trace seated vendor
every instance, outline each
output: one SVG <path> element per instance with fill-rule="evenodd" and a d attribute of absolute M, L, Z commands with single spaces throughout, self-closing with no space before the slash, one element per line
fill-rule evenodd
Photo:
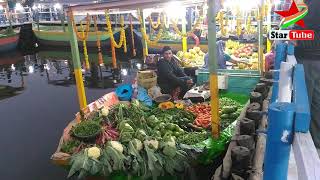
<path fill-rule="evenodd" d="M 173 54 L 171 49 L 169 46 L 165 46 L 162 50 L 162 56 L 158 62 L 157 64 L 158 78 L 158 85 L 160 86 L 162 93 L 168 94 L 172 95 L 175 100 L 175 96 L 182 98 L 185 94 L 191 87 L 193 83 L 192 79 L 185 74 L 182 68 L 178 65 L 177 61 L 173 58 Z"/>
<path fill-rule="evenodd" d="M 216 44 L 217 49 L 216 56 L 218 65 L 218 69 L 226 69 L 226 63 L 227 61 L 232 63 L 235 64 L 241 63 L 248 64 L 245 62 L 240 61 L 240 59 L 232 55 L 231 56 L 227 54 L 224 52 L 225 48 L 225 42 L 221 40 L 218 40 Z M 207 53 L 204 58 L 204 62 L 205 62 L 204 68 L 208 68 L 209 66 L 209 54 Z"/>

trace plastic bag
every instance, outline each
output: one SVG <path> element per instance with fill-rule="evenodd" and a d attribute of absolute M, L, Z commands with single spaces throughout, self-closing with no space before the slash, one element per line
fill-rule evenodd
<path fill-rule="evenodd" d="M 118 96 L 119 100 L 124 101 L 130 101 L 132 97 L 133 91 L 132 85 L 130 84 L 124 84 L 126 85 L 122 85 L 118 87 L 117 87 L 115 91 L 117 96 Z"/>
<path fill-rule="evenodd" d="M 162 95 L 160 87 L 156 86 L 153 87 L 149 89 L 148 90 L 148 94 L 151 98 L 156 99 L 154 98 L 158 97 Z"/>
<path fill-rule="evenodd" d="M 142 102 L 147 106 L 152 106 L 152 100 L 149 96 L 147 90 L 144 88 L 139 86 L 138 88 L 138 92 L 137 99 Z"/>

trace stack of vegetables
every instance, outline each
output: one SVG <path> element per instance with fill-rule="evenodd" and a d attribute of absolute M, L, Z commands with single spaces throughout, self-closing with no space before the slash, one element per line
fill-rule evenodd
<path fill-rule="evenodd" d="M 61 151 L 71 155 L 69 177 L 76 176 L 80 178 L 88 176 L 103 176 L 107 177 L 116 172 L 122 172 L 131 177 L 141 177 L 142 179 L 155 178 L 165 175 L 180 176 L 192 176 L 190 163 L 194 154 L 190 155 L 190 149 L 196 149 L 195 145 L 206 140 L 210 135 L 209 125 L 210 123 L 210 109 L 208 105 L 200 104 L 185 108 L 182 104 L 167 103 L 158 107 L 149 108 L 135 100 L 127 104 L 122 103 L 115 105 L 109 109 L 104 108 L 94 113 L 89 117 L 85 118 L 64 133 L 64 141 L 61 147 Z M 238 112 L 242 109 L 240 105 L 230 99 L 222 98 L 220 101 L 222 115 L 221 120 L 222 126 L 225 127 L 232 122 L 238 117 Z"/>
<path fill-rule="evenodd" d="M 220 125 L 222 129 L 224 129 L 238 118 L 243 108 L 243 105 L 231 99 L 224 97 L 219 99 L 219 107 Z M 204 103 L 200 103 L 189 107 L 187 107 L 187 110 L 195 114 L 196 118 L 193 126 L 196 128 L 204 128 L 206 129 L 211 128 L 211 106 L 208 104 Z"/>

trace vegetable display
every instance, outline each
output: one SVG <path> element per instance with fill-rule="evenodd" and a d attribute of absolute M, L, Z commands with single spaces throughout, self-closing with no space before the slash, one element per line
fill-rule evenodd
<path fill-rule="evenodd" d="M 161 176 L 168 175 L 186 177 L 184 176 L 192 177 L 192 169 L 189 163 L 198 156 L 191 153 L 190 148 L 197 148 L 197 152 L 204 150 L 194 145 L 206 140 L 211 135 L 207 128 L 210 126 L 210 106 L 206 104 L 197 104 L 192 106 L 186 107 L 182 104 L 177 104 L 166 102 L 164 106 L 171 106 L 168 108 L 162 108 L 162 106 L 151 108 L 145 106 L 135 100 L 130 103 L 120 103 L 110 107 L 110 109 L 104 108 L 94 113 L 89 117 L 74 125 L 68 133 L 73 135 L 61 145 L 61 151 L 71 155 L 69 177 L 77 176 L 81 178 L 89 176 L 102 176 L 107 177 L 116 172 L 124 172 L 131 177 L 140 177 L 143 179 L 156 179 Z M 229 121 L 236 119 L 235 115 L 242 107 L 236 102 L 226 98 L 221 98 L 220 103 L 222 116 L 229 116 L 223 118 L 226 122 L 222 125 L 226 127 Z M 95 141 L 87 141 L 82 137 L 95 137 Z"/>

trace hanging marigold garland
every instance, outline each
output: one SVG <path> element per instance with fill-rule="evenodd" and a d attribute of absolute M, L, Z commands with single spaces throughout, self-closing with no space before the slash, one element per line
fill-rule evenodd
<path fill-rule="evenodd" d="M 110 18 L 108 12 L 108 10 L 105 11 L 106 18 L 106 22 L 107 28 L 111 41 L 112 45 L 116 48 L 121 48 L 123 46 L 125 54 L 127 52 L 126 39 L 124 24 L 124 20 L 123 16 L 121 16 L 120 27 L 121 25 L 120 32 L 120 36 L 119 43 L 118 43 L 115 41 L 112 29 Z"/>
<path fill-rule="evenodd" d="M 249 35 L 251 32 L 251 17 L 252 16 L 248 15 L 247 20 L 247 25 L 246 30 Z"/>
<path fill-rule="evenodd" d="M 217 17 L 219 21 L 221 33 L 224 37 L 226 34 L 226 29 L 224 23 L 224 14 L 221 10 L 219 13 L 218 11 Z"/>
<path fill-rule="evenodd" d="M 87 14 L 86 21 L 86 27 L 84 31 L 86 32 L 84 33 L 82 33 L 78 32 L 77 25 L 75 22 L 73 13 L 74 12 L 70 11 L 70 17 L 72 25 L 73 28 L 75 33 L 76 33 L 77 38 L 82 41 L 87 40 L 89 35 L 91 20 L 90 16 L 88 15 L 90 14 Z"/>
<path fill-rule="evenodd" d="M 196 22 L 191 30 L 186 33 L 182 33 L 179 29 L 176 21 L 175 20 L 171 20 L 171 22 L 173 26 L 174 31 L 179 35 L 183 37 L 187 37 L 191 35 L 193 32 L 194 34 L 194 32 L 198 26 L 199 26 L 202 19 L 200 16 L 196 21 Z"/>
<path fill-rule="evenodd" d="M 98 29 L 97 20 L 97 16 L 95 16 L 93 17 L 94 23 L 94 27 L 95 31 L 97 38 L 96 36 L 97 40 L 98 54 L 98 61 L 99 65 L 103 64 L 103 58 L 101 48 L 101 44 L 100 35 Z"/>
<path fill-rule="evenodd" d="M 139 12 L 138 15 L 140 26 L 140 30 L 142 34 L 144 40 L 149 44 L 153 45 L 157 44 L 157 42 L 161 39 L 163 32 L 163 26 L 161 25 L 158 33 L 155 39 L 152 42 L 150 39 L 142 25 L 143 23 L 143 21 L 139 10 L 137 11 Z"/>
<path fill-rule="evenodd" d="M 240 10 L 238 6 L 237 8 L 237 13 L 236 24 L 237 28 L 236 26 L 237 35 L 240 36 L 242 31 L 241 19 L 240 15 L 241 17 L 240 12 Z"/>
<path fill-rule="evenodd" d="M 228 30 L 229 25 L 228 27 L 229 23 L 229 20 L 228 15 L 225 20 L 225 24 L 224 25 L 228 28 L 225 28 L 225 32 L 227 35 L 229 28 Z"/>
<path fill-rule="evenodd" d="M 160 16 L 158 16 L 156 24 L 154 24 L 151 16 L 152 15 L 148 16 L 149 23 L 153 29 L 158 29 L 161 24 L 161 14 L 158 15 Z"/>
<path fill-rule="evenodd" d="M 163 23 L 163 26 L 167 29 L 169 29 L 170 25 L 168 21 L 167 22 L 167 18 L 165 14 L 165 13 L 162 14 L 163 20 L 162 19 Z"/>
<path fill-rule="evenodd" d="M 83 44 L 83 48 L 85 61 L 85 66 L 86 70 L 89 70 L 90 68 L 89 59 L 87 50 L 86 39 L 88 38 L 82 40 Z M 80 28 L 82 33 L 82 37 L 86 36 L 85 35 L 85 32 L 82 21 L 80 21 Z"/>

